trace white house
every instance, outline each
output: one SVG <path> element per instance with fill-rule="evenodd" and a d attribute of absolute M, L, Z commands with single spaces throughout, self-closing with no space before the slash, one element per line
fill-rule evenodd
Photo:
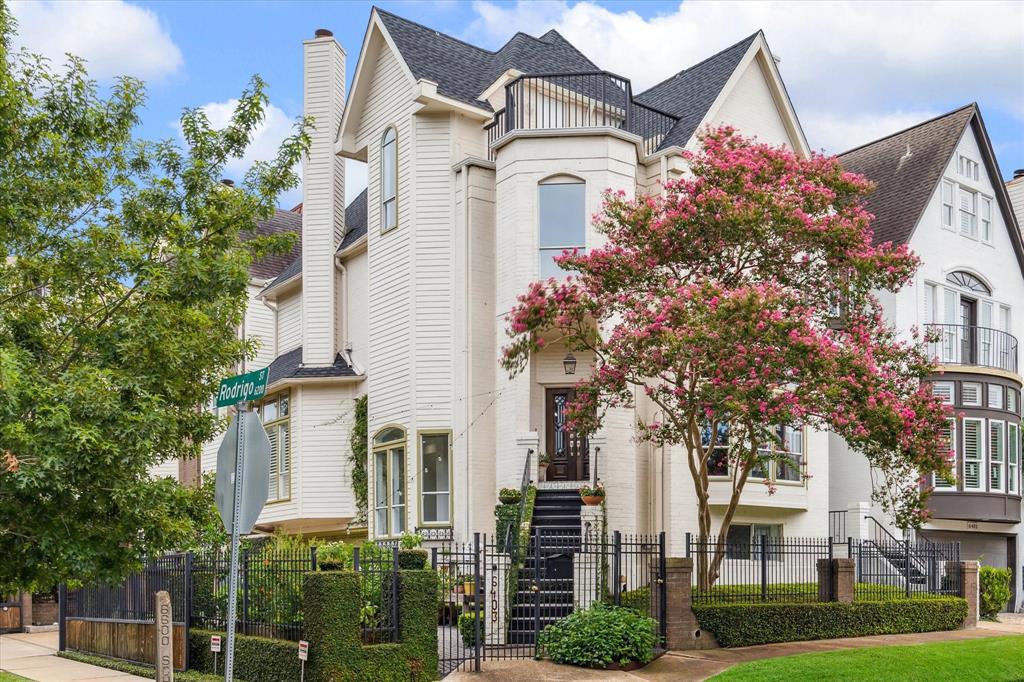
<path fill-rule="evenodd" d="M 940 363 L 932 387 L 953 407 L 957 416 L 949 421 L 949 434 L 956 453 L 956 481 L 929 480 L 924 484 L 936 487 L 930 502 L 933 519 L 919 532 L 921 537 L 938 542 L 960 541 L 962 559 L 980 560 L 982 564 L 1013 568 L 1014 594 L 1011 604 L 1020 604 L 1022 551 L 1021 524 L 1021 378 L 1019 340 L 1024 332 L 1024 249 L 1020 231 L 977 105 L 972 104 L 839 155 L 844 168 L 865 175 L 878 185 L 867 206 L 874 215 L 875 242 L 905 243 L 924 260 L 911 286 L 883 300 L 888 320 L 905 333 L 913 327 L 936 330 L 941 338 L 929 348 Z M 865 537 L 876 523 L 896 532 L 870 500 L 872 474 L 862 456 L 850 454 L 840 440 L 833 436 L 831 446 L 830 505 L 836 517 L 845 516 L 845 535 Z"/>

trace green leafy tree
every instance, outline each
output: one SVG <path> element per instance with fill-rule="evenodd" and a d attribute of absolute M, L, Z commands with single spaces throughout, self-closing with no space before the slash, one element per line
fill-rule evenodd
<path fill-rule="evenodd" d="M 171 141 L 143 142 L 132 137 L 145 96 L 141 82 L 123 77 L 103 92 L 88 76 L 84 63 L 72 56 L 58 69 L 39 56 L 11 49 L 16 25 L 0 3 L 0 302 L 0 567 L 0 592 L 23 587 L 44 588 L 57 582 L 117 578 L 146 555 L 194 544 L 197 521 L 190 490 L 149 475 L 152 466 L 169 459 L 194 457 L 216 430 L 215 417 L 200 408 L 213 396 L 217 382 L 255 348 L 236 334 L 244 316 L 249 265 L 255 260 L 291 247 L 291 236 L 260 238 L 250 231 L 258 219 L 270 216 L 279 193 L 298 184 L 293 169 L 308 145 L 307 120 L 300 121 L 273 161 L 254 164 L 236 188 L 221 183 L 226 163 L 242 157 L 268 103 L 264 82 L 254 76 L 226 128 L 216 131 L 201 110 L 185 109 L 180 121 L 186 149 Z"/>

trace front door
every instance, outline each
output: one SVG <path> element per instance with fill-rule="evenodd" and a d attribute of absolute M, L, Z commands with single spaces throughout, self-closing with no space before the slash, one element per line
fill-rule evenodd
<path fill-rule="evenodd" d="M 574 388 L 548 388 L 546 392 L 546 452 L 551 459 L 546 478 L 551 481 L 566 480 L 587 480 L 589 476 L 589 446 L 585 437 L 566 427 L 566 405 L 577 396 Z"/>
<path fill-rule="evenodd" d="M 960 302 L 961 346 L 961 355 L 960 362 L 967 364 L 972 364 L 976 362 L 977 348 L 976 330 L 977 320 L 977 301 L 961 295 Z"/>

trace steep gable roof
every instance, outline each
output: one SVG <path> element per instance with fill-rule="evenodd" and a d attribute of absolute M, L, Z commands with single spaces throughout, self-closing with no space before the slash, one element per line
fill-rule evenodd
<path fill-rule="evenodd" d="M 739 42 L 672 76 L 634 97 L 640 103 L 679 117 L 678 121 L 666 136 L 660 147 L 683 146 L 689 141 L 759 33 L 755 33 Z"/>
<path fill-rule="evenodd" d="M 588 71 L 599 69 L 578 50 L 555 31 L 549 31 L 539 39 L 519 32 L 496 52 L 489 51 L 378 8 L 374 8 L 406 64 L 416 79 L 424 79 L 437 83 L 439 92 L 448 97 L 490 111 L 490 104 L 477 98 L 502 73 L 512 68 L 527 72 L 566 71 Z"/>
<path fill-rule="evenodd" d="M 875 242 L 907 243 L 966 127 L 976 112 L 976 106 L 972 104 L 838 155 L 845 170 L 865 176 L 876 184 L 876 190 L 867 198 L 866 207 L 875 217 L 873 224 Z"/>
<path fill-rule="evenodd" d="M 278 254 L 271 254 L 259 261 L 252 263 L 249 269 L 251 277 L 262 279 L 269 279 L 277 276 L 293 260 L 297 257 L 301 260 L 301 238 L 295 240 L 293 247 L 290 251 Z M 302 217 L 300 213 L 280 209 L 276 209 L 273 216 L 264 221 L 257 222 L 254 236 L 266 236 L 286 232 L 293 232 L 301 236 L 302 224 Z"/>

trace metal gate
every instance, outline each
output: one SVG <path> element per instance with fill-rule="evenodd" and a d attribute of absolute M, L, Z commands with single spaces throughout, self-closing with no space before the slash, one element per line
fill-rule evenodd
<path fill-rule="evenodd" d="M 609 537 L 589 533 L 534 528 L 526 541 L 498 539 L 477 533 L 472 543 L 448 543 L 432 550 L 432 565 L 438 573 L 439 595 L 439 672 L 442 677 L 455 670 L 479 670 L 481 660 L 524 659 L 541 655 L 540 636 L 544 628 L 598 602 L 632 608 L 655 619 L 662 643 L 666 634 L 665 555 L 665 533 L 654 536 L 624 535 L 616 531 Z"/>

